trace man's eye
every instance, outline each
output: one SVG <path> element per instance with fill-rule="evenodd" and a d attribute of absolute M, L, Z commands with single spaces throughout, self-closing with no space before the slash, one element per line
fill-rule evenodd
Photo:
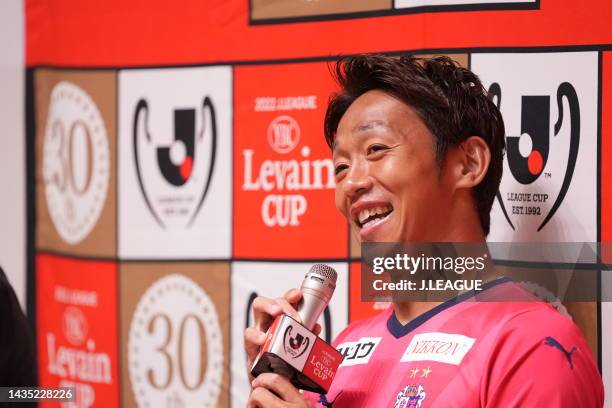
<path fill-rule="evenodd" d="M 340 164 L 336 166 L 335 165 L 334 174 L 337 175 L 344 170 L 348 168 L 348 165 L 344 164 Z"/>
<path fill-rule="evenodd" d="M 387 146 L 379 144 L 375 144 L 370 146 L 367 148 L 367 154 L 370 154 L 382 151 L 387 149 Z"/>

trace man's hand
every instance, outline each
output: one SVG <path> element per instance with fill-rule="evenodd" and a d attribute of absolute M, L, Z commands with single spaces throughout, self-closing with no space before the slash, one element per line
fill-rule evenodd
<path fill-rule="evenodd" d="M 314 408 L 313 404 L 290 383 L 288 379 L 280 375 L 272 373 L 263 373 L 256 378 L 252 383 L 253 390 L 248 401 L 247 408 Z"/>
<path fill-rule="evenodd" d="M 250 372 L 254 361 L 266 339 L 266 332 L 276 317 L 283 313 L 301 322 L 301 318 L 296 311 L 296 307 L 302 296 L 300 291 L 296 289 L 291 289 L 286 292 L 282 298 L 273 299 L 262 297 L 257 297 L 253 302 L 252 306 L 254 314 L 254 321 L 253 326 L 246 329 L 244 334 L 245 344 L 245 349 L 247 356 L 247 367 L 249 378 L 252 382 L 253 379 Z M 321 327 L 317 324 L 313 330 L 316 335 L 321 331 Z"/>

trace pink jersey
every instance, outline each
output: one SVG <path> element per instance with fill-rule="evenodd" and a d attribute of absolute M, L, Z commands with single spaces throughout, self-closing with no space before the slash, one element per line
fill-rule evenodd
<path fill-rule="evenodd" d="M 376 408 L 463 407 L 603 407 L 603 385 L 589 348 L 579 330 L 571 321 L 546 304 L 536 301 L 514 302 L 493 302 L 477 301 L 468 293 L 440 305 L 404 325 L 397 320 L 392 306 L 375 317 L 351 323 L 333 343 L 345 356 L 327 395 L 308 394 L 317 407 L 350 408 L 367 407 Z M 481 294 L 493 298 L 501 293 L 519 293 L 523 296 L 529 296 L 517 285 L 503 278 L 489 283 Z"/>

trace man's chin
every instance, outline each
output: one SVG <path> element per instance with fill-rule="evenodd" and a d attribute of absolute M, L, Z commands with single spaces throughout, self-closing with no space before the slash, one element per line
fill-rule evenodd
<path fill-rule="evenodd" d="M 358 240 L 359 244 L 376 243 L 390 243 L 405 242 L 401 240 L 400 239 L 383 234 L 373 234 L 373 235 L 361 238 L 362 237 L 358 237 Z"/>

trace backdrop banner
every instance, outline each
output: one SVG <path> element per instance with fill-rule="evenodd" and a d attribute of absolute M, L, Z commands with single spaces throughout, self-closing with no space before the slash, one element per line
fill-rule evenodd
<path fill-rule="evenodd" d="M 612 30 L 609 23 L 612 5 L 606 0 L 584 3 L 567 0 L 401 0 L 336 1 L 280 0 L 187 1 L 174 5 L 158 0 L 137 3 L 118 0 L 84 4 L 68 0 L 33 0 L 26 2 L 26 19 L 28 194 L 28 306 L 35 325 L 41 387 L 76 386 L 76 407 L 245 406 L 249 390 L 242 333 L 252 320 L 249 308 L 256 295 L 277 297 L 298 284 L 313 262 L 327 262 L 339 272 L 336 294 L 320 321 L 325 339 L 331 341 L 349 322 L 381 312 L 389 303 L 362 299 L 361 252 L 345 220 L 334 206 L 334 171 L 330 151 L 323 138 L 323 120 L 329 96 L 337 89 L 329 69 L 340 56 L 359 53 L 446 55 L 478 74 L 505 118 L 507 150 L 502 181 L 492 212 L 490 243 L 528 243 L 527 248 L 542 248 L 547 244 L 612 242 L 612 114 Z M 602 312 L 601 301 L 612 299 L 611 254 L 595 251 L 598 256 L 566 258 L 567 250 L 542 263 L 530 250 L 492 252 L 494 260 L 514 269 L 536 271 L 545 283 L 569 263 L 589 273 L 589 298 L 571 298 L 534 281 L 528 287 L 580 326 L 602 370 L 608 387 L 612 389 L 612 355 L 601 346 L 612 339 L 601 327 L 612 327 L 612 316 Z"/>

